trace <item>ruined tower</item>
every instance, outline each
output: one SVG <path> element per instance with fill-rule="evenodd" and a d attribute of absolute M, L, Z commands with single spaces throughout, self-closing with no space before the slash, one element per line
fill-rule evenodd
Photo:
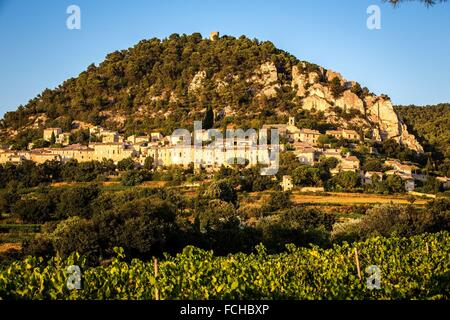
<path fill-rule="evenodd" d="M 217 40 L 219 37 L 219 33 L 218 31 L 214 31 L 210 33 L 210 40 L 213 41 Z"/>

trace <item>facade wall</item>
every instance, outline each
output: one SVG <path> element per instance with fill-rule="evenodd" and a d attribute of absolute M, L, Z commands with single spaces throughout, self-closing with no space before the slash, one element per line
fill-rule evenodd
<path fill-rule="evenodd" d="M 44 129 L 43 135 L 43 139 L 47 141 L 50 141 L 52 137 L 52 135 L 53 133 L 56 139 L 62 132 L 61 128 L 46 128 L 48 129 Z"/>

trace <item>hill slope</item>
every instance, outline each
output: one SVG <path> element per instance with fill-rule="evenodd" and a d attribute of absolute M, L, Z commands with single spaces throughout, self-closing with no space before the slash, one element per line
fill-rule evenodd
<path fill-rule="evenodd" d="M 408 127 L 415 135 L 424 147 L 426 152 L 430 152 L 437 163 L 440 164 L 440 171 L 450 176 L 450 104 L 440 104 L 432 106 L 426 106 L 422 107 L 413 105 L 407 106 L 397 106 L 395 107 L 402 119 L 404 120 Z"/>
<path fill-rule="evenodd" d="M 69 127 L 73 120 L 77 120 L 100 125 L 130 134 L 158 129 L 169 135 L 175 128 L 192 126 L 192 120 L 201 119 L 207 108 L 213 108 L 217 118 L 216 127 L 224 127 L 229 123 L 244 127 L 260 128 L 263 123 L 286 122 L 288 116 L 295 116 L 300 126 L 320 129 L 342 127 L 358 130 L 361 134 L 379 141 L 392 138 L 416 151 L 423 151 L 420 145 L 399 118 L 388 97 L 374 95 L 357 83 L 344 80 L 340 74 L 307 62 L 302 62 L 293 56 L 277 48 L 270 42 L 262 42 L 244 37 L 236 38 L 226 36 L 213 40 L 206 40 L 196 33 L 188 36 L 175 34 L 164 40 L 155 39 L 143 40 L 131 49 L 110 53 L 99 66 L 91 65 L 76 78 L 69 79 L 54 90 L 46 90 L 16 111 L 7 113 L 2 122 L 2 134 L 4 138 L 13 136 L 27 128 L 39 128 L 53 126 Z"/>

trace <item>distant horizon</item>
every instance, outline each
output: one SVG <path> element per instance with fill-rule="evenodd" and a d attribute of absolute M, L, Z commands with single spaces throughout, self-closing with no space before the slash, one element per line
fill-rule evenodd
<path fill-rule="evenodd" d="M 450 6 L 445 4 L 427 9 L 420 3 L 406 3 L 395 9 L 389 5 L 373 0 L 349 0 L 343 5 L 325 0 L 312 2 L 288 0 L 256 6 L 254 1 L 244 4 L 234 0 L 224 3 L 207 3 L 199 1 L 173 1 L 162 4 L 139 1 L 130 1 L 127 8 L 120 5 L 120 1 L 114 0 L 103 6 L 99 1 L 93 3 L 83 0 L 72 2 L 63 0 L 59 3 L 45 2 L 39 4 L 20 1 L 0 0 L 0 34 L 5 50 L 0 52 L 0 65 L 1 73 L 0 118 L 6 113 L 26 104 L 47 88 L 53 90 L 69 78 L 75 78 L 91 64 L 99 65 L 110 52 L 128 49 L 142 40 L 153 38 L 164 39 L 175 33 L 188 35 L 198 31 L 206 39 L 211 31 L 219 31 L 221 36 L 227 35 L 239 38 L 242 34 L 249 38 L 272 42 L 277 48 L 286 51 L 300 60 L 305 60 L 340 73 L 348 80 L 356 81 L 378 95 L 387 94 L 395 105 L 412 105 L 423 106 L 450 103 L 450 60 L 450 43 L 449 39 L 450 21 Z M 67 17 L 66 9 L 71 3 L 81 7 L 81 30 L 68 30 L 65 25 Z M 380 5 L 382 26 L 380 30 L 368 30 L 366 26 L 367 15 L 366 10 L 370 4 Z"/>

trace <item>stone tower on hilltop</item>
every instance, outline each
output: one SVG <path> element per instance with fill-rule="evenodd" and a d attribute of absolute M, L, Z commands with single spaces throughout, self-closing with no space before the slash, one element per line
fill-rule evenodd
<path fill-rule="evenodd" d="M 219 33 L 218 31 L 214 31 L 210 33 L 210 40 L 213 41 L 217 40 L 219 37 Z"/>

